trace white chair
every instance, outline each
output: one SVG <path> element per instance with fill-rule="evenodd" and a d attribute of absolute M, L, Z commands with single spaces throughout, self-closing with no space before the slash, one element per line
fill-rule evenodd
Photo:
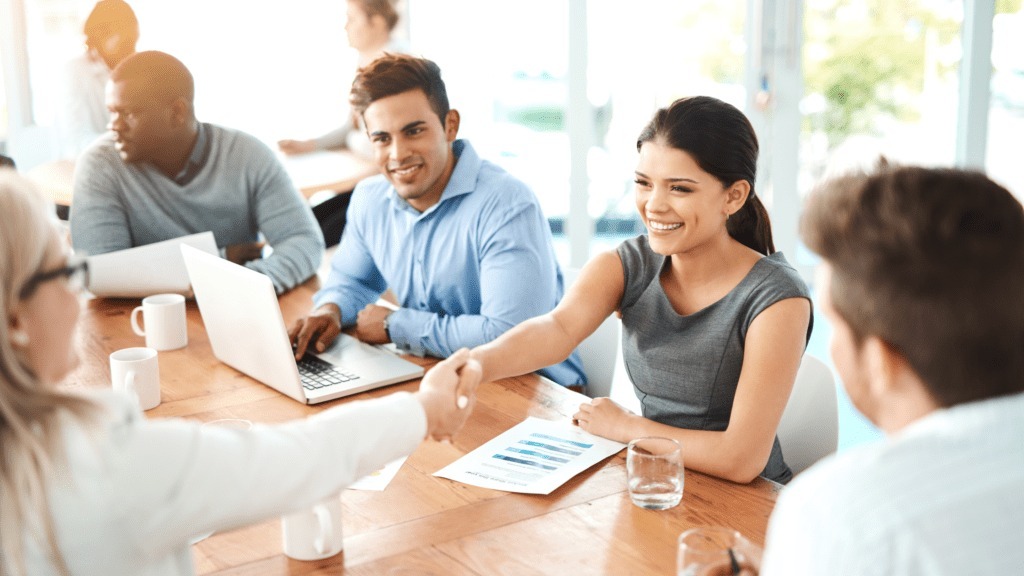
<path fill-rule="evenodd" d="M 582 342 L 577 350 L 580 356 L 588 383 L 586 390 L 587 395 L 592 398 L 610 396 L 615 375 L 617 359 L 620 355 L 620 336 L 621 322 L 617 316 L 613 314 L 603 321 L 597 330 Z"/>
<path fill-rule="evenodd" d="M 816 357 L 804 354 L 791 395 L 781 419 L 777 432 L 786 462 L 796 475 L 822 458 L 836 451 L 838 443 L 838 420 L 837 397 L 834 378 L 828 366 Z"/>
<path fill-rule="evenodd" d="M 625 372 L 621 356 L 621 321 L 616 314 L 612 314 L 602 322 L 598 329 L 583 341 L 577 348 L 588 383 L 585 393 L 591 398 L 610 397 L 618 403 L 636 413 L 640 413 L 640 406 Z M 579 274 L 579 269 L 570 268 L 563 271 L 566 287 L 573 285 Z"/>

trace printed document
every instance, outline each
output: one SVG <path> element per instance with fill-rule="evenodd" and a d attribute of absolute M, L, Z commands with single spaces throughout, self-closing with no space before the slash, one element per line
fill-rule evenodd
<path fill-rule="evenodd" d="M 214 255 L 219 254 L 212 231 L 208 231 L 155 243 L 87 257 L 89 272 L 89 291 L 97 297 L 144 297 L 159 293 L 176 293 L 191 297 L 191 285 L 179 246 L 185 244 Z"/>
<path fill-rule="evenodd" d="M 521 493 L 548 494 L 582 471 L 625 448 L 624 444 L 589 434 L 567 421 L 550 421 L 531 417 L 435 473 L 434 475 L 485 488 Z"/>
<path fill-rule="evenodd" d="M 366 475 L 348 486 L 349 489 L 372 491 L 383 491 L 391 481 L 397 474 L 408 457 L 402 457 L 393 461 L 386 465 L 381 469 Z"/>

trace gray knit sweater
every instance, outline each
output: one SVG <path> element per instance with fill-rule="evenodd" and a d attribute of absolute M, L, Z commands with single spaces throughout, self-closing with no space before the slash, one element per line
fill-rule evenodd
<path fill-rule="evenodd" d="M 204 123 L 208 142 L 207 151 L 196 174 L 182 186 L 147 163 L 128 164 L 121 159 L 110 134 L 99 139 L 80 156 L 76 167 L 71 215 L 72 242 L 76 251 L 94 255 L 152 243 L 208 230 L 213 231 L 218 247 L 258 241 L 260 233 L 273 250 L 269 257 L 249 262 L 247 266 L 270 277 L 279 293 L 297 285 L 315 273 L 323 254 L 322 236 L 310 209 L 271 150 L 256 138 L 241 132 Z"/>

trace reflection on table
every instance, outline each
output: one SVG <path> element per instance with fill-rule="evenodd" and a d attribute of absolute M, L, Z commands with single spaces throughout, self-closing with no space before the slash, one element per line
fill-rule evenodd
<path fill-rule="evenodd" d="M 322 562 L 298 562 L 282 555 L 280 521 L 276 518 L 254 525 L 214 535 L 193 547 L 195 564 L 200 574 L 302 574 L 315 573 L 376 574 L 674 574 L 676 540 L 682 531 L 698 525 L 723 525 L 737 530 L 759 545 L 763 543 L 768 517 L 777 495 L 778 485 L 759 479 L 749 485 L 738 485 L 687 471 L 683 501 L 678 507 L 661 513 L 633 507 L 627 494 L 623 452 L 580 474 L 548 496 L 519 495 L 474 487 L 431 476 L 434 472 L 530 416 L 548 419 L 568 419 L 586 398 L 532 375 L 482 385 L 478 393 L 478 404 L 466 427 L 448 444 L 426 441 L 414 452 L 384 492 L 346 491 L 343 495 L 345 552 Z M 187 303 L 189 343 L 185 349 L 159 353 L 163 403 L 146 414 L 151 418 L 180 417 L 204 421 L 239 417 L 261 423 L 275 423 L 310 415 L 328 406 L 418 388 L 416 380 L 317 406 L 302 405 L 220 363 L 214 358 L 195 302 Z M 68 381 L 71 387 L 104 388 L 110 385 L 108 354 L 116 349 L 143 345 L 143 339 L 130 331 L 129 316 L 136 300 L 87 300 L 77 336 L 83 363 Z M 315 278 L 279 298 L 286 324 L 307 312 L 318 282 Z M 409 358 L 428 367 L 435 360 Z"/>

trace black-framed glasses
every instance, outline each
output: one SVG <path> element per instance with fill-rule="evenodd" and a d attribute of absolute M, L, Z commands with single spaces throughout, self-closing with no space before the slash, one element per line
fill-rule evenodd
<path fill-rule="evenodd" d="M 74 291 L 80 291 L 88 285 L 89 274 L 87 261 L 83 260 L 70 261 L 63 267 L 47 271 L 38 272 L 29 279 L 22 288 L 18 297 L 23 300 L 32 296 L 41 284 L 55 279 L 62 278 L 66 280 L 70 289 Z"/>

